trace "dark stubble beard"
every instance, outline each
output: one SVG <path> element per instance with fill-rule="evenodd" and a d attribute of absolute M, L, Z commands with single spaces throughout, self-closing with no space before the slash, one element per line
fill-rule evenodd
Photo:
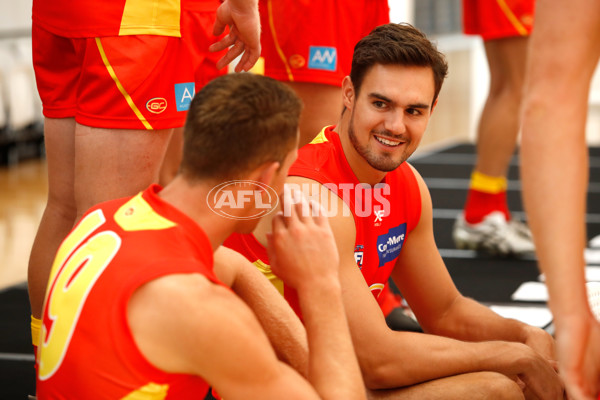
<path fill-rule="evenodd" d="M 366 145 L 360 145 L 356 136 L 354 128 L 354 111 L 353 109 L 350 119 L 348 130 L 348 135 L 353 146 L 360 156 L 366 160 L 369 165 L 377 170 L 384 172 L 389 172 L 394 170 L 400 166 L 410 156 L 405 149 L 399 159 L 393 158 L 391 154 L 377 154 Z M 393 138 L 395 136 L 388 131 L 376 131 L 375 133 L 381 136 Z M 402 139 L 406 141 L 406 148 L 410 147 L 410 139 L 402 137 Z"/>

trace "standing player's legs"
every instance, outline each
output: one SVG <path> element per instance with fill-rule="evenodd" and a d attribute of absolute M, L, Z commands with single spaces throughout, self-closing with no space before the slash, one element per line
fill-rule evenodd
<path fill-rule="evenodd" d="M 164 187 L 175 177 L 179 169 L 182 156 L 183 146 L 183 128 L 174 128 L 165 153 L 159 174 L 158 183 Z"/>
<path fill-rule="evenodd" d="M 489 63 L 490 79 L 489 94 L 480 118 L 477 137 L 477 158 L 475 170 L 492 177 L 507 177 L 508 167 L 516 145 L 519 128 L 519 114 L 525 69 L 528 39 L 527 37 L 513 37 L 502 39 L 485 41 L 486 55 Z"/>
<path fill-rule="evenodd" d="M 75 122 L 74 118 L 46 118 L 44 124 L 44 130 L 48 176 L 48 194 L 47 203 L 31 250 L 28 268 L 28 288 L 32 314 L 35 318 L 40 319 L 41 311 L 49 272 L 57 250 L 64 237 L 72 229 L 77 213 L 74 191 L 74 171 Z"/>
<path fill-rule="evenodd" d="M 389 22 L 389 8 L 387 0 L 358 0 L 349 2 L 341 0 L 303 1 L 290 0 L 260 0 L 259 6 L 263 31 L 261 36 L 262 56 L 265 61 L 264 74 L 287 84 L 294 89 L 305 104 L 300 121 L 300 135 L 299 146 L 309 143 L 321 130 L 324 126 L 337 123 L 342 110 L 341 93 L 341 83 L 344 77 L 350 73 L 353 49 L 359 40 L 377 26 Z"/>
<path fill-rule="evenodd" d="M 99 202 L 136 193 L 157 180 L 159 168 L 173 127 L 183 125 L 184 113 L 179 110 L 186 104 L 177 97 L 177 88 L 182 86 L 193 91 L 193 78 L 187 69 L 187 56 L 178 57 L 182 47 L 179 39 L 156 36 L 131 36 L 75 39 L 61 37 L 35 26 L 33 30 L 36 77 L 46 119 L 45 129 L 49 176 L 49 200 L 32 251 L 28 273 L 30 296 L 33 317 L 40 319 L 47 280 L 58 246 L 75 221 L 90 207 Z M 32 320 L 32 331 L 35 345 L 35 332 L 41 321 Z"/>
<path fill-rule="evenodd" d="M 493 40 L 484 41 L 490 74 L 490 84 L 488 96 L 479 121 L 477 136 L 477 158 L 473 177 L 464 210 L 465 220 L 472 224 L 479 223 L 492 212 L 499 211 L 503 213 L 506 220 L 510 219 L 506 196 L 506 184 L 509 164 L 515 148 L 519 129 L 519 113 L 524 74 L 528 38 L 523 36 Z M 484 184 L 480 187 L 475 185 L 481 181 L 490 181 L 491 185 Z"/>
<path fill-rule="evenodd" d="M 75 134 L 75 163 L 74 190 L 77 207 L 77 220 L 90 208 L 100 202 L 131 195 L 143 190 L 151 184 L 158 182 L 159 171 L 173 129 L 155 130 L 127 130 L 96 128 L 77 124 Z"/>
<path fill-rule="evenodd" d="M 342 109 L 341 94 L 341 87 L 324 84 L 308 82 L 285 82 L 293 89 L 302 100 L 304 105 L 300 120 L 300 132 L 299 147 L 309 143 L 321 130 L 325 126 L 335 124 L 338 120 Z"/>
<path fill-rule="evenodd" d="M 508 223 L 511 218 L 507 202 L 507 178 L 509 165 L 516 146 L 520 124 L 520 110 L 528 42 L 528 37 L 516 36 L 507 38 L 488 40 L 484 42 L 490 73 L 490 86 L 488 96 L 479 121 L 477 137 L 477 155 L 476 164 L 472 174 L 463 215 L 458 218 L 454 228 L 454 239 L 458 247 L 467 248 L 478 248 L 500 254 L 516 254 L 531 253 L 534 249 L 528 230 L 524 225 L 515 221 Z"/>
<path fill-rule="evenodd" d="M 586 191 L 588 183 L 589 163 L 585 133 L 590 83 L 600 57 L 600 1 L 575 0 L 568 2 L 538 0 L 536 20 L 528 61 L 523 113 L 523 130 L 521 156 L 524 202 L 535 241 L 540 268 L 545 274 L 550 297 L 549 304 L 554 315 L 557 337 L 557 352 L 561 372 L 570 394 L 578 398 L 590 398 L 599 392 L 600 362 L 599 327 L 592 317 L 585 294 L 584 251 L 586 244 Z"/>

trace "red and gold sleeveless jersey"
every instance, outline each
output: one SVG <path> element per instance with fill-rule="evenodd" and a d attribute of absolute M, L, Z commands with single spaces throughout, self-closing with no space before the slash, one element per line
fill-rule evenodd
<path fill-rule="evenodd" d="M 207 383 L 198 376 L 167 373 L 152 366 L 141 353 L 135 343 L 127 321 L 127 304 L 133 292 L 143 284 L 165 275 L 179 273 L 200 273 L 215 283 L 219 283 L 213 271 L 212 247 L 204 232 L 192 220 L 156 196 L 161 187 L 154 185 L 135 197 L 110 201 L 90 209 L 60 246 L 51 272 L 43 310 L 43 322 L 38 349 L 37 372 L 37 394 L 39 399 L 168 399 L 203 398 L 208 389 Z"/>
<path fill-rule="evenodd" d="M 214 11 L 220 4 L 219 0 L 156 0 L 152 1 L 140 0 L 88 0 L 84 1 L 72 0 L 34 0 L 32 17 L 33 22 L 46 30 L 63 37 L 92 37 L 134 35 L 153 35 L 181 37 L 180 20 L 182 10 L 188 9 L 198 11 Z"/>
<path fill-rule="evenodd" d="M 333 127 L 327 127 L 309 144 L 299 150 L 298 158 L 289 170 L 289 175 L 310 178 L 325 186 L 343 200 L 352 213 L 355 222 L 356 234 L 354 253 L 355 261 L 372 293 L 377 298 L 386 284 L 407 237 L 417 224 L 421 213 L 421 199 L 418 184 L 413 172 L 408 164 L 404 163 L 394 170 L 386 174 L 384 181 L 372 187 L 358 181 L 345 157 L 338 134 L 333 131 Z M 252 235 L 233 234 L 224 244 L 244 255 L 260 269 L 283 294 L 295 311 L 300 315 L 300 310 L 295 291 L 288 288 L 271 272 L 265 248 Z"/>

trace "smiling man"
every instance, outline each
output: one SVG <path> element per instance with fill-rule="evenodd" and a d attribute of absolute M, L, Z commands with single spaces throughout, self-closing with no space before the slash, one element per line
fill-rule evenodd
<path fill-rule="evenodd" d="M 287 183 L 301 189 L 306 196 L 321 203 L 328 211 L 340 258 L 340 276 L 350 329 L 365 381 L 373 398 L 482 399 L 563 398 L 563 387 L 554 367 L 554 341 L 546 332 L 519 322 L 502 318 L 484 306 L 461 295 L 452 281 L 436 246 L 433 234 L 431 198 L 423 179 L 406 161 L 419 145 L 434 109 L 447 69 L 445 58 L 420 31 L 407 24 L 387 24 L 376 28 L 355 46 L 350 76 L 344 78 L 342 89 L 344 110 L 337 126 L 327 127 L 308 145 L 302 148 L 288 175 Z M 295 291 L 279 281 L 271 272 L 265 247 L 271 225 L 264 218 L 252 234 L 235 234 L 225 244 L 242 253 L 270 277 L 296 311 L 300 312 Z M 391 275 L 426 333 L 396 332 L 388 328 L 377 299 Z"/>

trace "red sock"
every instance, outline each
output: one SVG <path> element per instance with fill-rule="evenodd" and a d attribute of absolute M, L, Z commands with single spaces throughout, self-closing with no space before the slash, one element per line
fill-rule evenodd
<path fill-rule="evenodd" d="M 507 195 L 506 191 L 493 194 L 471 189 L 469 189 L 464 210 L 464 217 L 467 222 L 473 224 L 481 222 L 489 213 L 496 211 L 500 211 L 504 214 L 506 219 L 510 220 L 510 213 L 507 204 Z"/>

